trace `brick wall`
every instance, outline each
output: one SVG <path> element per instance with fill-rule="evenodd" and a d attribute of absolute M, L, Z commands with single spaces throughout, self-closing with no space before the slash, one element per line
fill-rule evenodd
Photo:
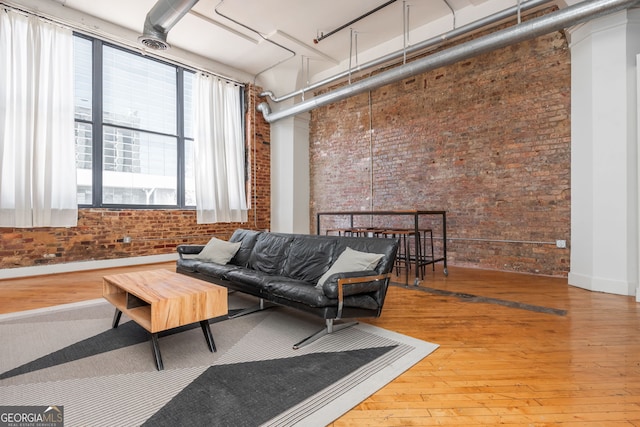
<path fill-rule="evenodd" d="M 78 227 L 62 228 L 44 228 L 24 229 L 0 228 L 0 268 L 9 268 L 73 262 L 78 261 L 99 260 L 174 253 L 177 245 L 185 243 L 192 244 L 205 243 L 214 235 L 227 239 L 236 228 L 267 229 L 270 223 L 270 148 L 262 142 L 269 136 L 269 127 L 260 114 L 255 114 L 255 98 L 260 88 L 250 87 L 247 91 L 247 113 L 246 117 L 249 172 L 247 188 L 252 196 L 248 224 L 197 224 L 195 210 L 141 210 L 79 209 Z M 132 243 L 122 243 L 124 235 L 132 237 Z"/>
<path fill-rule="evenodd" d="M 250 95 L 247 99 L 247 128 L 246 133 L 252 138 L 249 142 L 248 156 L 251 173 L 250 181 L 252 186 L 251 199 L 252 209 L 249 218 L 255 229 L 265 230 L 270 228 L 271 214 L 271 175 L 270 126 L 264 119 L 263 115 L 256 110 L 256 106 L 261 102 L 259 95 L 264 89 L 252 85 L 248 91 Z"/>
<path fill-rule="evenodd" d="M 311 189 L 311 218 L 315 228 L 315 212 L 345 210 L 431 209 L 447 211 L 448 259 L 451 265 L 565 276 L 569 268 L 569 249 L 555 248 L 555 239 L 569 240 L 570 230 L 570 54 L 564 33 L 557 32 L 413 77 L 314 111 L 310 123 Z M 397 219 L 388 218 L 389 225 L 408 225 Z M 341 218 L 334 225 L 345 225 L 346 218 Z"/>

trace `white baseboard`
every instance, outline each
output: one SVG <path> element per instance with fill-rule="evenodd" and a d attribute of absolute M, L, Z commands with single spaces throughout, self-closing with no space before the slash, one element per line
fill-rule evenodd
<path fill-rule="evenodd" d="M 38 266 L 22 267 L 6 269 L 0 269 L 0 279 L 8 279 L 70 272 L 92 270 L 106 268 L 118 267 L 166 262 L 178 260 L 178 253 L 166 254 L 103 260 L 96 260 Z"/>
<path fill-rule="evenodd" d="M 625 281 L 589 276 L 587 275 L 570 272 L 568 276 L 568 283 L 570 285 L 592 291 L 629 296 L 634 296 L 634 291 L 637 287 L 637 283 L 630 283 Z"/>

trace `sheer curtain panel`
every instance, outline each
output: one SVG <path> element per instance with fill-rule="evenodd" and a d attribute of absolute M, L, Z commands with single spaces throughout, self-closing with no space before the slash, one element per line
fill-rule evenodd
<path fill-rule="evenodd" d="M 247 222 L 248 211 L 246 199 L 244 165 L 245 159 L 243 133 L 241 117 L 240 91 L 236 85 L 199 73 L 196 78 L 195 97 L 195 163 L 197 223 L 233 222 Z"/>
<path fill-rule="evenodd" d="M 74 134 L 73 55 L 72 31 L 34 17 L 0 8 L 0 226 L 17 227 L 75 226 L 77 222 L 75 145 Z"/>

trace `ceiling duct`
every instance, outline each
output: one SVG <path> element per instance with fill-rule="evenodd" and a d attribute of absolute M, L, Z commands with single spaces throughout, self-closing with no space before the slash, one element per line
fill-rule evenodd
<path fill-rule="evenodd" d="M 147 14 L 144 24 L 143 35 L 138 38 L 138 41 L 148 48 L 156 50 L 167 50 L 170 46 L 167 42 L 167 33 L 199 0 L 159 0 Z"/>
<path fill-rule="evenodd" d="M 365 79 L 344 87 L 315 97 L 279 111 L 272 112 L 268 103 L 264 102 L 257 106 L 267 122 L 271 123 L 281 119 L 303 113 L 347 98 L 368 91 L 441 67 L 453 64 L 457 62 L 546 34 L 557 31 L 600 17 L 638 5 L 640 0 L 593 0 L 582 2 L 553 13 L 527 21 L 436 53 Z"/>

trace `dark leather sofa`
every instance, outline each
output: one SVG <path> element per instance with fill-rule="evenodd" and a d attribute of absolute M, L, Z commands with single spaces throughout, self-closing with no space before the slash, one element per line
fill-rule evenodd
<path fill-rule="evenodd" d="M 397 239 L 362 237 L 325 236 L 265 232 L 237 229 L 228 241 L 242 243 L 230 262 L 223 264 L 193 259 L 206 245 L 181 245 L 177 247 L 179 257 L 176 268 L 177 272 L 226 287 L 230 289 L 259 297 L 259 307 L 245 311 L 250 312 L 265 308 L 266 301 L 303 310 L 325 319 L 325 328 L 293 346 L 298 348 L 315 340 L 325 334 L 334 332 L 357 322 L 334 324 L 334 320 L 349 318 L 380 317 L 398 247 Z M 318 280 L 347 248 L 357 251 L 383 255 L 374 268 L 366 271 L 346 271 L 331 275 L 320 287 Z"/>

